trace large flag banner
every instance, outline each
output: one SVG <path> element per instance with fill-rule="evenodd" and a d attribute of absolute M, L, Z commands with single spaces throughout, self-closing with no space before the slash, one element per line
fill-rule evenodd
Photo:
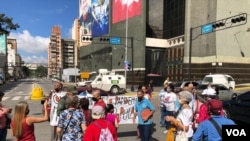
<path fill-rule="evenodd" d="M 135 108 L 135 105 L 137 98 L 136 96 L 104 96 L 102 97 L 106 104 L 113 104 L 115 108 L 114 111 L 114 113 L 115 115 L 116 113 L 120 120 L 119 124 L 130 124 L 134 123 L 133 118 L 134 120 L 134 113 L 136 112 L 134 108 Z M 90 105 L 89 106 L 90 110 L 93 107 L 94 103 L 91 98 L 93 97 L 88 97 Z M 137 119 L 136 118 L 135 123 L 137 123 Z M 79 98 L 81 98 L 80 96 Z"/>
<path fill-rule="evenodd" d="M 115 24 L 115 23 L 120 22 L 133 17 L 140 15 L 142 12 L 142 0 L 112 0 L 113 4 L 112 13 L 112 23 Z"/>

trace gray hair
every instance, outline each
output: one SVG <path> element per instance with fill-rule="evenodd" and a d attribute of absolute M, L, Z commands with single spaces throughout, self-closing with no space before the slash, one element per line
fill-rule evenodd
<path fill-rule="evenodd" d="M 66 101 L 67 107 L 72 107 L 76 108 L 78 106 L 79 100 L 78 96 L 74 95 L 69 95 L 68 97 L 67 95 Z"/>

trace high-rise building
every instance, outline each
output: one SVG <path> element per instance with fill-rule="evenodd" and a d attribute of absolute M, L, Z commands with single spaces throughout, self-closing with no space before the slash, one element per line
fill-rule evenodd
<path fill-rule="evenodd" d="M 79 32 L 80 34 L 80 23 L 79 19 L 75 19 L 73 24 L 72 31 L 72 38 L 75 42 L 75 46 L 76 52 L 75 51 L 76 55 L 74 57 L 76 64 L 77 62 L 76 66 L 79 66 L 80 65 L 79 58 L 80 54 L 79 56 L 80 50 L 79 52 L 81 44 L 80 36 Z"/>
<path fill-rule="evenodd" d="M 50 77 L 54 77 L 61 78 L 61 74 L 63 66 L 62 63 L 62 52 L 61 35 L 61 30 L 59 26 L 53 26 L 50 38 L 50 42 L 48 48 L 48 76 Z"/>
<path fill-rule="evenodd" d="M 77 57 L 77 52 L 76 54 L 77 49 L 75 43 L 76 42 L 72 39 L 62 39 L 61 44 L 62 42 L 62 68 L 64 69 L 69 68 L 73 68 L 77 66 L 77 63 L 75 57 Z"/>

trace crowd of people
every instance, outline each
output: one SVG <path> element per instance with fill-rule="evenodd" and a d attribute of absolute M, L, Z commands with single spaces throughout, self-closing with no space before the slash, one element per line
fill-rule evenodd
<path fill-rule="evenodd" d="M 88 85 L 86 90 L 78 95 L 73 94 L 70 90 L 64 89 L 62 84 L 58 82 L 55 82 L 53 91 L 51 90 L 49 99 L 44 102 L 44 109 L 45 109 L 49 106 L 51 107 L 50 114 L 46 109 L 44 113 L 43 117 L 37 117 L 29 116 L 29 106 L 26 101 L 21 101 L 16 104 L 10 125 L 11 133 L 18 141 L 35 141 L 34 124 L 44 122 L 49 120 L 51 128 L 51 141 L 55 141 L 59 140 L 64 141 L 97 141 L 101 140 L 118 141 L 117 131 L 119 127 L 119 118 L 114 111 L 114 105 L 105 103 L 101 96 L 101 91 L 92 89 L 91 85 Z M 177 93 L 175 93 L 173 84 L 167 81 L 164 81 L 163 88 L 159 93 L 157 103 L 157 107 L 161 113 L 160 126 L 166 129 L 162 132 L 166 135 L 166 141 L 174 141 L 183 136 L 180 136 L 184 134 L 187 141 L 221 141 L 221 135 L 219 132 L 223 124 L 230 125 L 236 124 L 230 119 L 228 119 L 223 116 L 224 115 L 221 101 L 217 99 L 216 91 L 210 85 L 200 94 L 196 92 L 192 83 L 187 83 L 181 91 Z M 134 122 L 137 123 L 137 139 L 144 141 L 152 141 L 152 134 L 153 115 L 156 109 L 152 101 L 152 93 L 147 85 L 143 85 L 138 88 L 137 95 L 137 99 L 134 107 L 135 109 Z M 1 100 L 5 93 L 0 92 L 0 141 L 5 141 L 8 128 L 8 116 L 12 110 L 1 105 Z M 88 96 L 91 96 L 94 103 L 93 107 L 89 108 L 89 103 Z"/>

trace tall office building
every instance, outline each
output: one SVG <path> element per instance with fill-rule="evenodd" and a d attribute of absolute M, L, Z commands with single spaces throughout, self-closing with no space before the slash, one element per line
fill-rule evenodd
<path fill-rule="evenodd" d="M 72 39 L 62 39 L 61 44 L 62 42 L 62 68 L 64 69 L 69 68 L 73 68 L 77 66 L 77 62 L 74 60 L 76 60 L 75 57 L 77 57 L 76 52 L 76 48 L 77 50 L 75 43 L 76 42 Z"/>
<path fill-rule="evenodd" d="M 240 2 L 233 0 L 207 1 L 207 0 L 194 1 L 188 0 L 140 0 L 127 3 L 120 0 L 111 0 L 110 3 L 106 1 L 95 8 L 97 17 L 99 16 L 101 23 L 92 22 L 89 12 L 94 5 L 98 5 L 98 3 L 89 3 L 88 9 L 80 8 L 80 23 L 83 35 L 92 37 L 91 44 L 80 48 L 80 69 L 86 71 L 95 71 L 101 68 L 105 68 L 112 69 L 118 72 L 127 73 L 127 82 L 130 83 L 133 81 L 137 84 L 147 83 L 150 79 L 156 79 L 155 83 L 162 85 L 163 80 L 169 77 L 171 81 L 194 80 L 201 80 L 206 74 L 213 73 L 224 73 L 232 75 L 236 79 L 236 83 L 249 82 L 250 58 L 250 50 L 247 48 L 250 44 L 247 39 L 250 37 L 250 25 L 247 21 L 248 14 L 243 15 L 245 21 L 233 23 L 233 18 L 239 18 L 242 13 L 250 13 L 250 4 L 249 0 L 243 0 Z M 218 22 L 222 22 L 223 27 L 212 27 L 212 32 L 205 34 L 202 30 L 203 25 L 212 24 Z M 124 70 L 124 61 L 133 62 L 133 70 Z M 117 37 L 121 40 L 117 42 L 106 40 L 107 37 Z M 82 42 L 87 42 L 86 38 L 82 38 Z M 148 75 L 153 73 L 155 77 Z"/>
<path fill-rule="evenodd" d="M 51 77 L 56 77 L 60 78 L 61 77 L 60 73 L 61 74 L 63 66 L 62 63 L 62 52 L 61 35 L 61 30 L 59 26 L 53 26 L 50 38 L 50 42 L 48 48 L 48 76 Z"/>

